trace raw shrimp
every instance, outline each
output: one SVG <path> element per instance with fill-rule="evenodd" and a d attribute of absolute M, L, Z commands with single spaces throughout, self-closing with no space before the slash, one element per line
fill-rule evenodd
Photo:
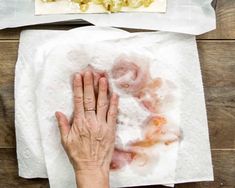
<path fill-rule="evenodd" d="M 161 106 L 164 104 L 161 98 L 157 93 L 158 89 L 164 86 L 165 82 L 160 78 L 156 78 L 154 79 L 150 76 L 148 64 L 145 64 L 139 60 L 123 57 L 125 58 L 118 58 L 113 67 L 111 71 L 111 75 L 117 87 L 122 90 L 129 95 L 137 100 L 142 107 L 146 110 L 150 112 L 150 116 L 146 121 L 143 127 L 143 139 L 131 141 L 128 145 L 129 150 L 121 150 L 117 148 L 115 149 L 111 165 L 111 169 L 117 169 L 121 168 L 130 163 L 134 160 L 138 158 L 138 156 L 145 156 L 146 154 L 140 152 L 144 150 L 142 149 L 154 147 L 157 144 L 163 144 L 168 145 L 179 140 L 180 140 L 180 129 L 168 122 L 166 117 L 160 113 Z"/>
<path fill-rule="evenodd" d="M 118 88 L 126 93 L 130 97 L 136 100 L 139 105 L 147 111 L 148 111 L 150 115 L 146 120 L 143 126 L 143 138 L 139 140 L 134 140 L 126 145 L 125 149 L 121 148 L 116 145 L 110 166 L 112 170 L 120 169 L 134 161 L 138 161 L 139 162 L 134 164 L 140 164 L 144 166 L 151 157 L 145 150 L 146 149 L 153 147 L 157 144 L 161 144 L 168 145 L 179 140 L 180 136 L 180 129 L 172 124 L 168 122 L 167 117 L 161 114 L 160 113 L 161 105 L 164 105 L 164 103 L 158 95 L 157 91 L 166 83 L 160 78 L 151 78 L 149 70 L 148 62 L 144 59 L 135 59 L 127 57 L 121 57 L 116 60 L 113 66 L 109 75 L 113 79 L 111 79 Z M 98 82 L 101 77 L 107 77 L 108 79 L 108 74 L 106 72 L 94 69 L 92 66 L 89 66 L 82 71 L 90 70 L 93 72 L 95 89 L 97 92 L 98 88 Z M 109 89 L 112 91 L 112 88 Z"/>
<path fill-rule="evenodd" d="M 139 63 L 138 64 L 134 62 L 132 61 L 134 60 L 124 57 L 126 58 L 120 59 L 118 59 L 115 63 L 111 71 L 112 78 L 114 79 L 117 86 L 119 88 L 130 94 L 136 94 L 136 95 L 146 86 L 148 78 L 147 71 L 146 67 L 145 67 Z"/>

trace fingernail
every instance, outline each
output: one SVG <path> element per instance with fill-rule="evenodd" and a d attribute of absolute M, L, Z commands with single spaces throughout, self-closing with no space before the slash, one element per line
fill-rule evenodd
<path fill-rule="evenodd" d="M 90 71 L 86 71 L 85 74 L 85 76 L 90 76 L 91 74 L 91 72 Z"/>
<path fill-rule="evenodd" d="M 106 78 L 105 77 L 101 77 L 100 80 L 104 85 L 106 82 Z"/>
<path fill-rule="evenodd" d="M 78 72 L 77 74 L 76 72 L 75 77 L 76 80 L 81 78 L 80 74 Z"/>

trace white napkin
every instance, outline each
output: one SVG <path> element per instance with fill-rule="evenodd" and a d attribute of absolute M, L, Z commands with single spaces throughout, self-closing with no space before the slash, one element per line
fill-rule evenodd
<path fill-rule="evenodd" d="M 129 33 L 111 30 L 116 34 L 111 39 L 118 37 L 130 37 L 126 40 L 132 43 L 138 41 L 140 47 L 137 51 L 145 44 L 156 43 L 155 47 L 148 49 L 148 45 L 145 47 L 150 54 L 156 55 L 158 61 L 174 75 L 182 94 L 181 109 L 181 122 L 180 126 L 184 132 L 184 137 L 179 149 L 179 156 L 176 165 L 176 173 L 168 174 L 164 177 L 152 179 L 147 176 L 144 178 L 124 179 L 123 177 L 114 182 L 113 180 L 113 185 L 118 186 L 138 185 L 145 184 L 172 183 L 194 181 L 212 180 L 213 178 L 208 136 L 205 108 L 202 86 L 199 63 L 196 50 L 195 40 L 194 36 L 166 33 L 130 34 Z M 73 173 L 71 168 L 58 141 L 59 135 L 56 126 L 53 126 L 55 121 L 53 117 L 46 120 L 48 124 L 40 124 L 43 120 L 41 108 L 43 104 L 39 99 L 37 103 L 39 118 L 39 125 L 41 129 L 41 136 L 43 143 L 44 156 L 46 160 L 46 165 L 51 187 L 68 187 L 74 185 Z M 17 63 L 16 72 L 16 111 L 28 112 L 23 109 L 29 104 L 35 108 L 35 100 L 27 94 L 27 88 L 31 88 L 32 92 L 35 88 L 32 82 L 24 86 L 28 79 L 32 79 L 33 69 L 20 69 L 20 64 L 29 64 L 25 58 L 19 58 L 26 55 L 20 55 Z M 63 40 L 65 45 L 69 38 L 67 34 L 63 34 L 63 38 L 53 43 L 48 43 L 40 47 L 37 57 L 41 57 L 35 62 L 35 69 L 37 76 L 35 81 L 39 81 L 39 93 L 43 85 L 45 77 L 50 69 L 43 69 L 43 63 L 45 63 L 45 67 L 56 68 L 57 64 L 63 67 L 63 63 L 58 62 L 53 65 L 53 61 L 44 61 L 44 57 L 39 54 L 47 54 L 54 45 L 60 45 Z M 18 157 L 19 163 L 24 164 L 26 160 L 29 168 L 23 168 L 19 165 L 21 174 L 27 174 L 33 178 L 36 173 L 30 171 L 30 164 L 35 166 L 35 161 L 32 160 L 35 153 L 40 159 L 41 153 L 40 136 L 38 140 L 36 147 L 32 147 L 34 142 L 29 142 L 25 139 L 24 144 L 27 147 L 32 146 L 28 149 L 27 156 Z M 110 29 L 102 28 L 83 28 L 71 32 L 70 37 L 73 34 L 78 36 L 79 43 L 83 43 L 83 39 L 92 37 L 91 41 L 95 39 L 94 35 L 87 36 L 90 30 L 97 32 L 100 31 L 101 35 L 110 36 L 106 33 L 111 33 Z M 20 117 L 16 115 L 17 137 L 21 139 L 27 137 L 30 133 L 24 130 L 24 121 Z M 27 32 L 22 34 L 25 44 L 30 43 L 26 36 L 38 36 L 33 34 L 35 32 Z M 22 156 L 21 153 L 25 153 L 24 147 L 21 147 L 21 142 L 17 140 L 18 152 L 18 156 Z M 31 131 L 38 135 L 37 125 L 33 119 L 29 122 L 33 125 Z M 18 94 L 24 92 L 24 105 L 18 105 L 22 95 Z M 30 55 L 27 51 L 22 51 L 22 44 L 20 47 L 20 53 Z M 23 71 L 28 77 L 19 78 Z M 193 67 L 194 72 L 189 74 L 188 73 L 191 67 Z M 51 130 L 50 137 L 47 137 L 48 130 Z M 192 97 L 197 104 L 192 105 Z M 70 49 L 69 45 L 65 46 L 65 50 Z M 45 176 L 45 169 L 40 172 Z M 152 72 L 155 73 L 157 69 L 152 69 Z M 172 162 L 177 161 L 174 156 Z M 24 114 L 26 117 L 32 113 L 32 110 L 30 114 Z M 58 152 L 50 152 L 49 149 Z M 43 170 L 43 159 L 41 165 Z M 33 152 L 32 148 L 35 148 L 35 152 Z M 36 98 L 42 97 L 41 94 Z M 171 56 L 168 55 L 170 50 Z M 51 127 L 47 127 L 50 123 Z M 31 77 L 29 76 L 31 71 Z M 22 89 L 26 92 L 21 91 Z"/>

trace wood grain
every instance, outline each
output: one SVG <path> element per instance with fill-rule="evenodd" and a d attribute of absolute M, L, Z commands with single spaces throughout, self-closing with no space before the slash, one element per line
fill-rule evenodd
<path fill-rule="evenodd" d="M 16 153 L 15 149 L 0 149 L 0 187 L 3 188 L 49 188 L 48 180 L 46 179 L 33 179 L 33 180 L 21 178 L 18 175 L 18 169 L 17 164 Z"/>
<path fill-rule="evenodd" d="M 206 101 L 208 118 L 211 146 L 213 148 L 235 148 L 235 107 L 235 41 L 232 40 L 228 41 L 217 41 L 199 41 L 198 44 L 199 55 L 201 64 Z"/>
<path fill-rule="evenodd" d="M 88 26 L 93 25 L 89 23 L 84 21 L 79 22 L 71 21 L 70 22 L 66 22 L 56 23 L 45 24 L 29 26 L 25 26 L 17 28 L 12 28 L 0 30 L 0 40 L 5 40 L 3 39 L 12 40 L 18 40 L 20 37 L 20 32 L 23 30 L 31 29 L 46 30 L 67 30 L 72 29 L 77 27 Z"/>
<path fill-rule="evenodd" d="M 204 86 L 207 87 L 235 87 L 235 73 L 234 75 L 235 69 L 235 40 L 225 41 L 226 40 L 220 41 L 222 40 L 218 41 L 212 40 L 214 41 L 198 41 L 199 56 L 202 64 L 202 69 L 203 77 L 206 81 Z"/>
<path fill-rule="evenodd" d="M 0 30 L 0 40 L 19 40 L 20 36 L 20 32 L 24 30 L 30 29 L 39 30 L 66 30 L 73 29 L 78 27 L 87 26 L 91 26 L 93 25 L 88 23 L 78 24 L 74 24 L 64 23 L 64 25 L 54 25 L 53 23 L 51 24 L 39 25 L 31 26 L 19 27 L 21 28 L 8 29 Z M 119 28 L 125 30 L 129 32 L 151 32 L 151 30 L 137 29 L 123 28 Z"/>
<path fill-rule="evenodd" d="M 11 147 L 15 147 L 15 141 L 14 120 L 14 69 L 17 56 L 18 43 L 16 42 L 0 42 L 0 76 L 1 74 L 0 81 L 0 148 Z"/>
<path fill-rule="evenodd" d="M 217 3 L 213 3 L 216 9 L 217 25 L 217 29 L 215 30 L 199 36 L 196 38 L 201 39 L 235 39 L 235 5 L 234 0 L 222 0 L 214 1 L 216 0 L 213 1 Z M 26 29 L 69 29 L 74 28 L 80 26 L 90 25 L 91 24 L 87 23 L 84 22 L 80 24 L 79 25 L 74 22 L 70 23 L 64 23 L 60 25 L 57 24 L 59 23 L 53 24 L 40 25 L 32 26 L 28 27 L 28 26 L 20 28 L 0 30 L 0 39 L 19 39 L 20 31 Z M 134 29 L 136 30 L 128 30 L 131 31 L 142 31 L 144 30 L 140 30 Z"/>
<path fill-rule="evenodd" d="M 215 182 L 206 182 L 190 183 L 177 185 L 176 188 L 217 188 L 221 187 L 228 188 L 233 188 L 235 184 L 235 177 L 234 179 L 235 171 L 235 150 L 224 151 L 212 150 L 212 157 L 214 166 Z M 47 188 L 49 187 L 47 179 L 39 179 L 27 180 L 19 177 L 17 173 L 17 161 L 15 157 L 16 153 L 15 154 L 15 149 L 0 149 L 0 187 L 3 188 Z M 137 188 L 162 188 L 162 186 L 143 186 Z"/>
<path fill-rule="evenodd" d="M 177 185 L 176 188 L 222 188 L 220 187 L 227 188 L 234 188 L 235 184 L 235 150 L 226 151 L 226 150 L 221 151 L 215 150 L 213 150 L 212 153 L 212 157 L 214 169 L 214 182 L 206 182 L 190 183 Z"/>
<path fill-rule="evenodd" d="M 234 0 L 217 0 L 216 5 L 216 15 L 217 29 L 213 31 L 200 36 L 197 38 L 204 39 L 235 39 L 235 4 Z"/>

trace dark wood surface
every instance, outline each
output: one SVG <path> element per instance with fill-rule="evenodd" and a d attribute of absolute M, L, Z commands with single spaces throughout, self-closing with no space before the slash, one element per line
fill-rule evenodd
<path fill-rule="evenodd" d="M 217 19 L 217 28 L 216 30 L 197 37 L 197 41 L 202 71 L 208 118 L 211 147 L 215 178 L 215 182 L 202 182 L 176 185 L 179 188 L 215 188 L 220 187 L 231 188 L 235 188 L 235 0 L 216 0 L 214 4 L 216 9 Z M 53 25 L 35 26 L 12 29 L 8 29 L 0 31 L 0 188 L 13 188 L 17 187 L 32 188 L 44 188 L 49 187 L 48 181 L 44 179 L 40 179 L 28 180 L 18 177 L 17 170 L 17 163 L 15 147 L 14 112 L 14 71 L 18 48 L 19 34 L 22 29 L 27 29 L 31 28 L 38 29 L 69 29 L 77 26 L 75 25 Z M 162 187 L 160 186 L 150 186 L 153 187 Z"/>

